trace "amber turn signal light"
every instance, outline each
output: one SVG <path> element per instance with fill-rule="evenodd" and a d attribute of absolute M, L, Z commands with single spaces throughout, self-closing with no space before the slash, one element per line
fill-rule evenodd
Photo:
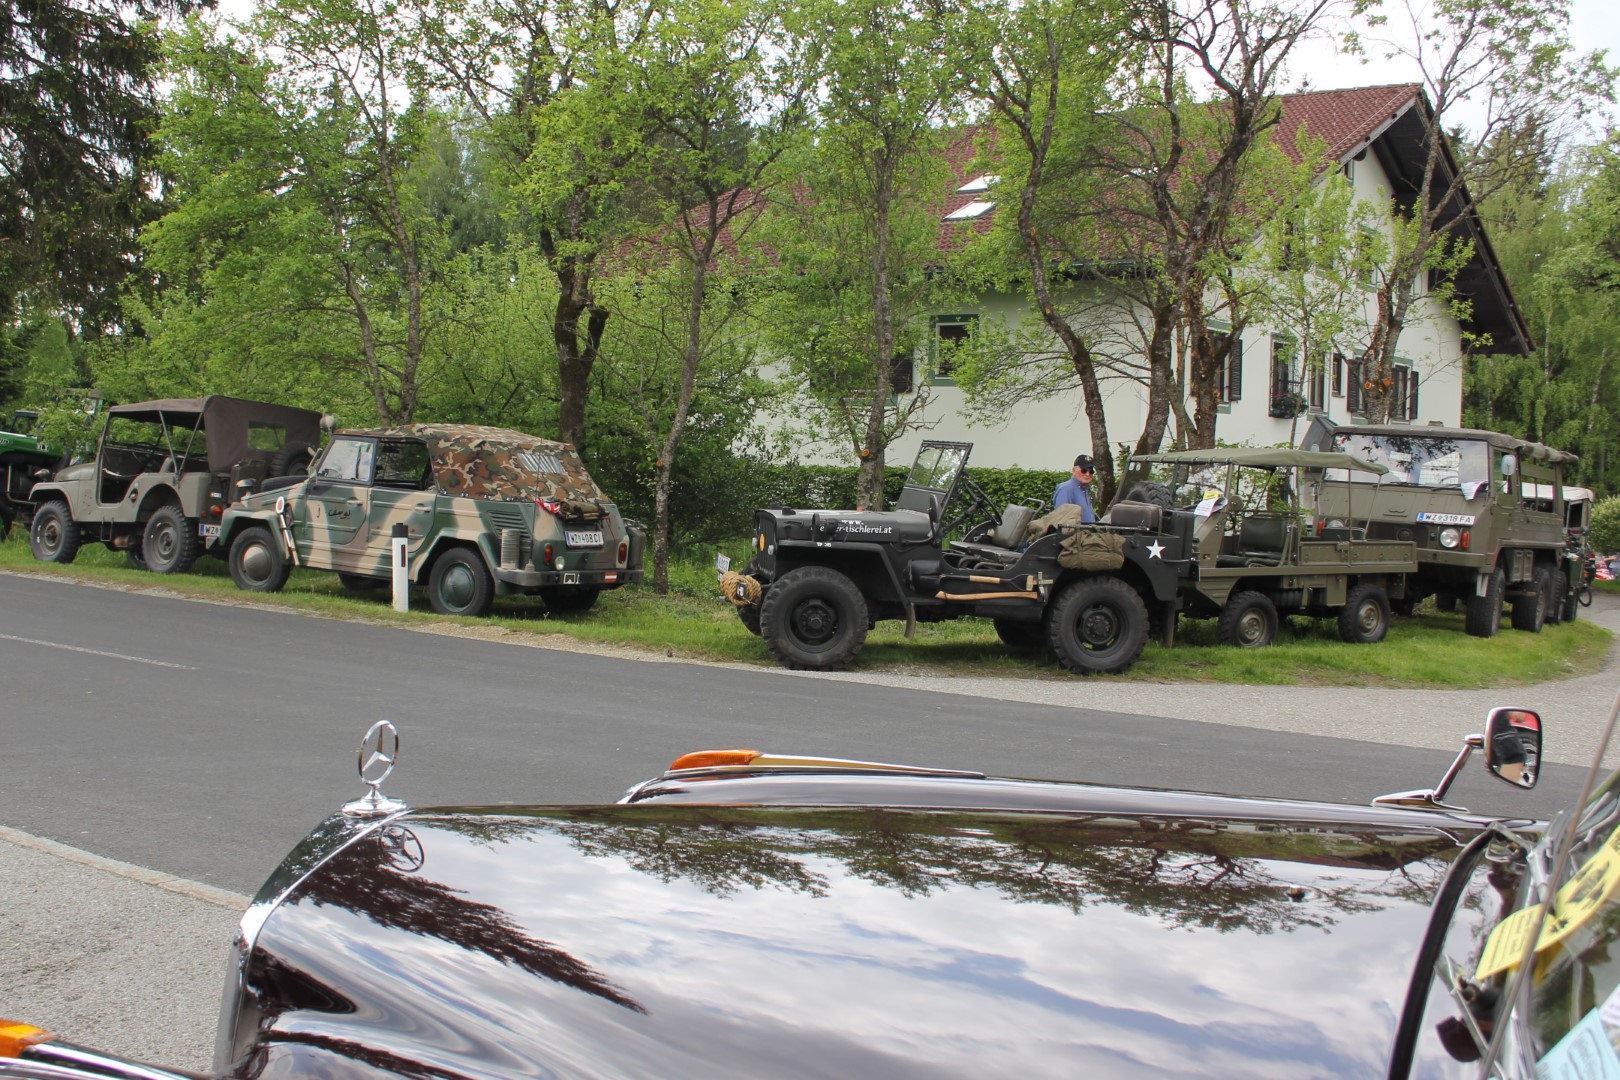
<path fill-rule="evenodd" d="M 52 1034 L 36 1027 L 8 1020 L 0 1019 L 0 1058 L 17 1058 L 29 1047 L 54 1039 Z"/>
<path fill-rule="evenodd" d="M 671 771 L 687 769 L 747 765 L 762 755 L 760 751 L 746 749 L 730 749 L 728 750 L 710 750 L 688 753 L 676 759 L 670 766 Z"/>

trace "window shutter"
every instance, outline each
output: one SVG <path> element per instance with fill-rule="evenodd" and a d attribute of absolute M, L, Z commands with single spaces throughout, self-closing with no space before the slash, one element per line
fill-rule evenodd
<path fill-rule="evenodd" d="M 1417 420 L 1419 413 L 1419 381 L 1418 374 L 1414 367 L 1410 372 L 1408 377 L 1410 386 L 1408 420 Z"/>
<path fill-rule="evenodd" d="M 1241 338 L 1233 338 L 1230 345 L 1227 360 L 1228 384 L 1226 389 L 1228 401 L 1236 401 L 1241 399 L 1241 391 L 1243 348 Z"/>
<path fill-rule="evenodd" d="M 1361 362 L 1357 360 L 1349 360 L 1347 364 L 1346 399 L 1348 411 L 1353 415 L 1359 415 L 1362 410 Z"/>

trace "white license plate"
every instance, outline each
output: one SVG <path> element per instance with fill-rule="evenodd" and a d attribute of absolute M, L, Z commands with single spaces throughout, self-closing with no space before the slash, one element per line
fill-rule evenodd
<path fill-rule="evenodd" d="M 562 584 L 567 585 L 576 585 L 580 583 L 580 574 L 576 572 L 566 572 L 562 574 Z"/>
<path fill-rule="evenodd" d="M 203 538 L 218 538 L 220 531 L 220 525 L 215 524 L 199 523 L 199 535 Z"/>
<path fill-rule="evenodd" d="M 566 543 L 572 547 L 601 547 L 603 543 L 603 534 L 601 530 L 595 531 L 569 531 L 565 533 Z"/>

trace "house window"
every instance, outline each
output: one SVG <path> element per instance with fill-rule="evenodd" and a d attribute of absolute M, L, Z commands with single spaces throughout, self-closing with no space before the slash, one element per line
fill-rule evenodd
<path fill-rule="evenodd" d="M 1345 371 L 1346 361 L 1341 353 L 1333 353 L 1330 362 L 1332 373 L 1331 395 L 1336 398 L 1343 398 L 1345 391 Z"/>
<path fill-rule="evenodd" d="M 1419 378 L 1414 369 L 1408 363 L 1397 363 L 1392 366 L 1392 383 L 1389 406 L 1390 418 L 1396 420 L 1415 420 L 1418 416 L 1418 392 Z"/>
<path fill-rule="evenodd" d="M 1311 367 L 1307 380 L 1307 391 L 1308 407 L 1319 412 L 1325 408 L 1326 370 L 1326 364 L 1324 358 L 1319 358 Z"/>
<path fill-rule="evenodd" d="M 1216 332 L 1211 335 L 1213 347 L 1216 351 L 1225 350 L 1216 384 L 1217 399 L 1221 404 L 1241 400 L 1242 366 L 1242 338 L 1233 339 L 1230 334 L 1223 332 Z"/>
<path fill-rule="evenodd" d="M 951 381 L 955 363 L 956 351 L 970 340 L 977 328 L 979 316 L 975 314 L 937 315 L 932 320 L 934 333 L 933 342 L 933 367 L 935 380 Z"/>
<path fill-rule="evenodd" d="M 1298 344 L 1291 339 L 1274 335 L 1271 339 L 1271 389 L 1269 414 L 1274 417 L 1294 417 L 1304 410 L 1304 401 L 1293 375 Z"/>

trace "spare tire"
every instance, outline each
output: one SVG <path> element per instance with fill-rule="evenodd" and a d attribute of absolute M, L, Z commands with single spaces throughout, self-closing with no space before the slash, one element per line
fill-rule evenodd
<path fill-rule="evenodd" d="M 274 453 L 270 466 L 270 475 L 276 477 L 296 475 L 307 475 L 317 454 L 316 448 L 306 443 L 298 442 L 289 442 Z"/>
<path fill-rule="evenodd" d="M 1131 486 L 1125 494 L 1122 501 L 1130 501 L 1154 504 L 1166 509 L 1171 509 L 1173 504 L 1171 491 L 1166 485 L 1149 481 L 1138 481 Z"/>

